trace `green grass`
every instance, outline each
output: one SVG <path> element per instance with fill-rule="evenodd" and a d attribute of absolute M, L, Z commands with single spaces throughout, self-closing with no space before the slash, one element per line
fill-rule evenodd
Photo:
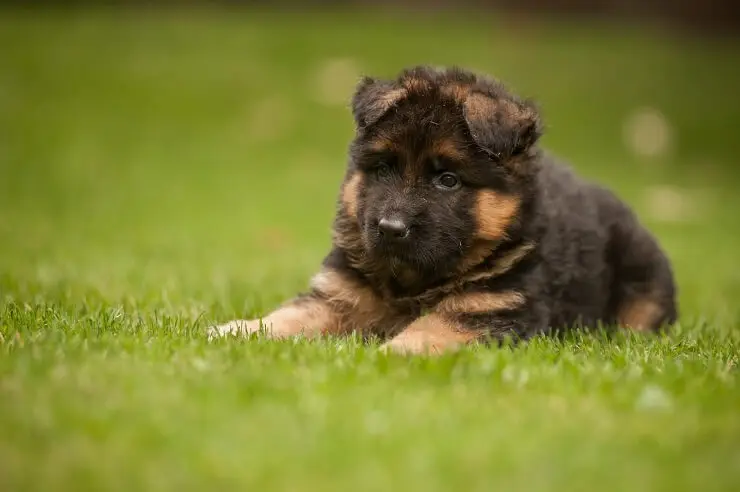
<path fill-rule="evenodd" d="M 0 489 L 5 490 L 382 490 L 734 490 L 740 480 L 740 384 L 737 367 L 740 338 L 740 274 L 736 267 L 740 240 L 736 123 L 740 113 L 740 43 L 683 39 L 637 27 L 512 21 L 505 18 L 329 14 L 299 15 L 199 12 L 49 14 L 0 12 L 0 346 Z M 209 323 L 263 313 L 304 287 L 329 246 L 329 228 L 352 127 L 345 101 L 356 70 L 391 75 L 402 66 L 422 62 L 465 65 L 499 75 L 520 92 L 539 98 L 548 122 L 547 146 L 570 160 L 580 172 L 608 184 L 632 204 L 672 257 L 680 287 L 681 323 L 663 338 L 577 336 L 562 342 L 539 340 L 515 349 L 472 348 L 436 359 L 387 356 L 354 340 L 276 342 L 253 340 L 207 342 L 204 332 Z M 622 125 L 632 110 L 645 105 L 660 109 L 672 128 L 672 146 L 658 157 L 638 157 L 622 140 Z M 652 203 L 660 186 L 675 187 L 678 203 Z M 334 75 L 322 83 L 316 75 L 329 59 Z"/>

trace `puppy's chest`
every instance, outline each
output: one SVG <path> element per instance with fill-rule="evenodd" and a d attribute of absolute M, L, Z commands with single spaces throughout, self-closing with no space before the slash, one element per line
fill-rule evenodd
<path fill-rule="evenodd" d="M 433 288 L 411 293 L 392 289 L 385 285 L 381 290 L 381 297 L 385 305 L 387 305 L 389 310 L 403 316 L 412 316 L 417 317 L 432 311 L 443 299 L 449 295 L 447 286 Z"/>

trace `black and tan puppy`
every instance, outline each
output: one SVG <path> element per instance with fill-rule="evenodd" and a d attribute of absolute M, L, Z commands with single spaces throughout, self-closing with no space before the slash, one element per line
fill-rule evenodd
<path fill-rule="evenodd" d="M 273 337 L 360 332 L 387 338 L 386 347 L 399 352 L 438 352 L 471 342 L 510 336 L 519 339 L 575 326 L 618 325 L 640 330 L 655 330 L 676 320 L 675 287 L 670 263 L 650 233 L 643 228 L 628 207 L 606 189 L 579 179 L 565 166 L 554 161 L 537 147 L 542 128 L 536 106 L 509 93 L 500 83 L 459 69 L 437 70 L 425 66 L 406 70 L 394 82 L 366 78 L 359 84 L 352 102 L 357 133 L 350 147 L 349 164 L 339 197 L 332 248 L 308 290 L 260 320 L 237 320 L 211 329 L 211 335 L 252 333 L 263 328 Z"/>

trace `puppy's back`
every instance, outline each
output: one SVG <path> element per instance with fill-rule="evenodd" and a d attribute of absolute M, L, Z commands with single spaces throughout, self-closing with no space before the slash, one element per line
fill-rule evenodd
<path fill-rule="evenodd" d="M 538 220 L 544 224 L 540 247 L 548 278 L 546 290 L 551 301 L 551 321 L 553 325 L 592 324 L 597 322 L 616 323 L 639 329 L 653 330 L 664 324 L 673 323 L 677 317 L 676 288 L 669 260 L 655 238 L 644 226 L 630 207 L 613 192 L 607 188 L 578 176 L 569 166 L 545 155 L 538 176 Z"/>

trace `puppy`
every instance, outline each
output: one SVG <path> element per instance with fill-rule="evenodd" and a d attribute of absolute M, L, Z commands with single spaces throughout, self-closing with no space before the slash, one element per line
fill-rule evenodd
<path fill-rule="evenodd" d="M 420 66 L 403 71 L 396 80 L 362 79 L 351 101 L 357 133 L 350 145 L 347 171 L 341 187 L 333 230 L 333 245 L 307 290 L 260 320 L 239 320 L 211 328 L 210 335 L 247 334 L 263 329 L 273 338 L 323 334 L 342 335 L 354 332 L 383 337 L 386 349 L 403 353 L 441 352 L 478 341 L 525 338 L 575 327 L 618 326 L 651 332 L 674 322 L 677 316 L 676 291 L 670 262 L 653 237 L 639 222 L 631 210 L 610 191 L 581 179 L 538 147 L 543 127 L 536 105 L 511 93 L 497 81 L 457 68 L 441 69 Z"/>

